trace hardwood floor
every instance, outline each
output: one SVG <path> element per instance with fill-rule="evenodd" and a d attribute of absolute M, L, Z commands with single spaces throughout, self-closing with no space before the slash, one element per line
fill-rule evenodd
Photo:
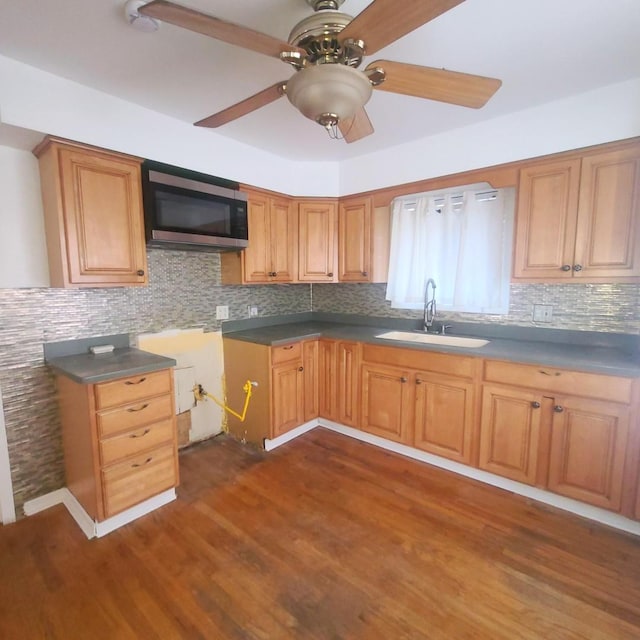
<path fill-rule="evenodd" d="M 323 639 L 337 640 L 464 639 L 636 639 L 640 637 L 640 539 L 402 457 L 325 430 L 318 429 L 266 455 L 223 436 L 180 454 L 182 484 L 177 501 L 101 539 L 88 541 L 61 506 L 0 529 L 0 637 L 10 640 L 47 639 Z"/>

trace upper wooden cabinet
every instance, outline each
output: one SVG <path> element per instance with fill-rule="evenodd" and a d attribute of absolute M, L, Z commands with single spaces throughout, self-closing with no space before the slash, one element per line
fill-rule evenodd
<path fill-rule="evenodd" d="M 339 212 L 338 249 L 338 279 L 342 282 L 387 282 L 390 233 L 389 207 L 372 208 L 372 197 L 357 197 L 340 200 Z"/>
<path fill-rule="evenodd" d="M 333 282 L 337 280 L 336 274 L 337 206 L 335 201 L 327 200 L 317 201 L 299 201 L 298 206 L 298 280 L 302 282 Z"/>
<path fill-rule="evenodd" d="M 295 214 L 291 199 L 248 191 L 248 247 L 240 252 L 229 252 L 221 254 L 221 280 L 223 284 L 268 283 L 289 283 L 296 280 L 295 260 L 297 243 L 297 227 Z"/>
<path fill-rule="evenodd" d="M 570 279 L 588 282 L 630 282 L 640 280 L 640 145 L 626 145 L 612 146 L 610 150 L 536 164 L 523 168 L 520 173 L 514 259 L 514 279 L 530 281 L 566 281 Z"/>
<path fill-rule="evenodd" d="M 34 150 L 39 162 L 51 285 L 55 287 L 89 287 L 143 285 L 147 283 L 147 269 L 141 189 L 140 159 L 49 137 Z"/>

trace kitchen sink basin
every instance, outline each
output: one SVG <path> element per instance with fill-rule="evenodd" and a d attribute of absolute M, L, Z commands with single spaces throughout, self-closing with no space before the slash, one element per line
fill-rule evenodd
<path fill-rule="evenodd" d="M 376 338 L 408 342 L 468 348 L 478 348 L 486 345 L 490 342 L 484 339 L 472 338 L 415 332 L 403 331 L 389 331 L 375 336 Z"/>

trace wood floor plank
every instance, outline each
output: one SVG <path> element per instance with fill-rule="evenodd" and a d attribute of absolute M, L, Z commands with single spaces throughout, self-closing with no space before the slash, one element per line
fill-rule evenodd
<path fill-rule="evenodd" d="M 91 639 L 352 640 L 515 640 L 628 640 L 640 638 L 640 539 L 322 429 L 317 429 L 267 454 L 223 436 L 181 452 L 178 500 L 98 540 L 87 541 L 61 506 L 0 529 L 0 637 L 14 639 Z"/>

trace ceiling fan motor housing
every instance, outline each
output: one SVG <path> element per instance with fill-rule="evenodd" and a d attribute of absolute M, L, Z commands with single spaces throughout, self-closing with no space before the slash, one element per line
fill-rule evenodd
<path fill-rule="evenodd" d="M 338 38 L 338 34 L 352 21 L 352 17 L 339 11 L 329 10 L 319 10 L 314 14 L 304 19 L 294 26 L 289 36 L 289 43 L 305 50 L 307 54 L 306 60 L 307 64 L 338 63 L 358 68 L 364 54 L 364 43 L 351 42 L 344 44 Z"/>

